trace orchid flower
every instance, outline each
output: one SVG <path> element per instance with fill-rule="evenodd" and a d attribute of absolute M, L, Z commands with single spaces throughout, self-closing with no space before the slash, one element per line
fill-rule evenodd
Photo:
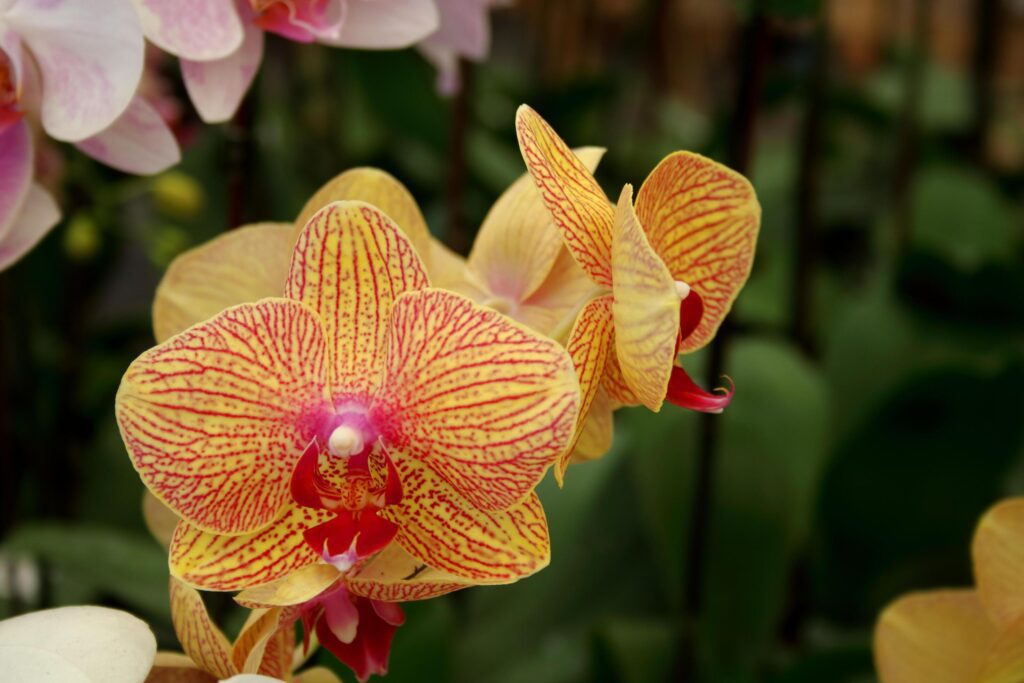
<path fill-rule="evenodd" d="M 60 0 L 4 0 L 0 2 L 0 151 L 0 271 L 13 263 L 39 241 L 59 220 L 59 211 L 51 196 L 38 184 L 32 182 L 35 164 L 32 136 L 25 116 L 38 117 L 43 130 L 53 139 L 75 143 L 82 151 L 115 168 L 130 173 L 149 174 L 161 171 L 180 160 L 177 142 L 154 108 L 136 94 L 143 68 L 144 44 L 138 19 L 128 0 L 99 0 L 89 3 Z"/>
<path fill-rule="evenodd" d="M 1024 518 L 1024 498 L 1015 498 L 998 503 L 983 516 L 975 532 L 971 549 L 976 588 L 924 591 L 901 597 L 883 611 L 876 626 L 874 637 L 874 656 L 881 683 L 1000 683 L 1018 680 L 1024 665 Z"/>
<path fill-rule="evenodd" d="M 77 683 L 142 683 L 147 680 L 156 652 L 156 639 L 146 624 L 134 616 L 121 611 L 95 606 L 69 606 L 35 612 L 0 621 L 0 679 L 7 681 Z"/>
<path fill-rule="evenodd" d="M 132 0 L 137 7 L 146 37 L 161 49 L 180 58 L 185 86 L 200 116 L 207 122 L 223 122 L 234 116 L 262 61 L 265 31 L 299 42 L 317 42 L 333 46 L 370 49 L 398 49 L 408 47 L 437 30 L 439 19 L 434 0 L 210 0 L 186 2 L 179 0 Z"/>
<path fill-rule="evenodd" d="M 509 5 L 512 0 L 435 0 L 439 11 L 440 23 L 437 31 L 418 43 L 418 49 L 438 70 L 437 88 L 444 94 L 452 94 L 461 87 L 458 64 L 460 59 L 480 61 L 486 58 L 490 51 L 491 40 L 489 14 L 492 9 Z"/>
<path fill-rule="evenodd" d="M 296 650 L 295 633 L 291 620 L 283 619 L 279 608 L 253 610 L 232 644 L 210 617 L 198 592 L 173 577 L 170 582 L 170 599 L 172 622 L 185 654 L 158 651 L 148 682 L 172 681 L 176 683 L 208 683 L 212 680 L 235 680 L 234 676 L 255 675 L 267 676 L 265 680 L 290 681 L 294 683 L 340 683 L 340 679 L 327 668 L 317 667 L 295 674 L 312 652 L 308 647 L 304 653 Z"/>
<path fill-rule="evenodd" d="M 584 359 L 588 367 L 578 365 L 585 413 L 601 385 L 615 402 L 659 410 L 666 399 L 682 407 L 705 412 L 719 412 L 730 403 L 732 392 L 708 393 L 696 385 L 677 362 L 678 355 L 693 352 L 710 342 L 750 273 L 760 221 L 760 209 L 753 189 L 743 176 L 699 155 L 683 151 L 670 154 L 650 174 L 640 190 L 634 207 L 631 185 L 625 186 L 616 206 L 609 201 L 589 170 L 536 112 L 524 105 L 517 114 L 517 131 L 524 160 L 571 255 L 603 293 L 583 310 L 568 343 L 577 360 Z"/>

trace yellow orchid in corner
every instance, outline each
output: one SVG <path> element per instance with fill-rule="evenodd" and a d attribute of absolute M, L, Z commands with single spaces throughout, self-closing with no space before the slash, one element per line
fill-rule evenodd
<path fill-rule="evenodd" d="M 586 345 L 588 352 L 575 352 L 583 396 L 583 413 L 601 385 L 615 401 L 627 405 L 641 404 L 657 412 L 665 400 L 697 411 L 719 412 L 728 404 L 732 391 L 715 394 L 700 389 L 677 363 L 678 354 L 693 352 L 710 342 L 749 275 L 753 261 L 761 211 L 751 184 L 742 175 L 697 154 L 677 151 L 664 159 L 647 178 L 633 203 L 632 186 L 625 186 L 615 206 L 609 201 L 587 167 L 536 112 L 524 104 L 517 113 L 517 133 L 526 165 L 570 253 L 604 295 L 590 303 L 569 340 L 568 347 Z M 579 360 L 584 357 L 595 369 L 581 370 Z"/>
<path fill-rule="evenodd" d="M 882 612 L 875 629 L 873 653 L 881 683 L 1011 683 L 1020 682 L 1024 666 L 1024 498 L 1015 498 L 998 503 L 984 515 L 976 529 L 971 549 L 976 587 L 972 589 L 935 590 L 910 594 L 895 601 Z"/>

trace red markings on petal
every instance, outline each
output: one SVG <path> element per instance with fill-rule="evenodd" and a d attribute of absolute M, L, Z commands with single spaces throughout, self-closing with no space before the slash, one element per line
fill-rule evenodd
<path fill-rule="evenodd" d="M 754 190 L 745 177 L 693 152 L 677 152 L 665 158 L 648 177 L 637 195 L 636 212 L 652 245 L 665 262 L 675 279 L 686 283 L 701 296 L 705 307 L 705 314 L 696 330 L 683 341 L 682 352 L 687 353 L 704 346 L 714 335 L 749 275 L 753 262 L 761 212 Z"/>
<path fill-rule="evenodd" d="M 234 307 L 146 352 L 132 363 L 122 380 L 115 406 L 121 433 L 136 470 L 153 493 L 185 520 L 200 528 L 224 534 L 250 533 L 271 523 L 289 496 L 289 477 L 310 438 L 303 423 L 306 414 L 321 410 L 326 400 L 325 342 L 320 324 L 313 312 L 299 303 L 279 298 Z"/>
<path fill-rule="evenodd" d="M 561 231 L 567 247 L 582 268 L 600 285 L 611 285 L 611 255 L 612 229 L 614 213 L 611 204 L 587 167 L 549 125 L 530 107 L 522 105 L 517 113 L 516 126 L 520 149 L 529 171 L 556 225 Z"/>
<path fill-rule="evenodd" d="M 473 584 L 472 580 L 458 577 L 429 566 L 411 555 L 397 543 L 393 542 L 373 558 L 355 567 L 345 579 L 351 593 L 378 600 L 400 602 L 426 599 L 446 594 Z"/>
<path fill-rule="evenodd" d="M 370 395 L 377 388 L 384 361 L 387 322 L 394 300 L 403 292 L 419 290 L 429 285 L 425 269 L 408 238 L 389 218 L 376 208 L 362 202 L 345 201 L 332 203 L 315 214 L 298 237 L 285 290 L 286 297 L 305 303 L 318 313 L 324 326 L 330 357 L 330 385 L 336 403 L 348 397 Z"/>
<path fill-rule="evenodd" d="M 169 584 L 170 607 L 174 629 L 184 651 L 193 662 L 205 671 L 221 678 L 228 678 L 240 672 L 231 661 L 231 647 L 225 635 L 212 621 L 198 592 L 176 579 L 172 577 Z"/>
<path fill-rule="evenodd" d="M 688 375 L 683 368 L 676 365 L 673 369 L 668 389 L 667 400 L 675 405 L 692 410 L 708 413 L 721 413 L 731 402 L 735 390 L 730 380 L 730 389 L 717 389 L 713 392 L 708 392 L 699 387 Z"/>
<path fill-rule="evenodd" d="M 384 383 L 370 414 L 390 450 L 422 461 L 452 484 L 475 506 L 487 509 L 505 509 L 526 497 L 572 438 L 579 404 L 579 389 L 570 357 L 558 344 L 501 315 L 454 294 L 439 290 L 427 290 L 404 295 L 393 306 Z"/>

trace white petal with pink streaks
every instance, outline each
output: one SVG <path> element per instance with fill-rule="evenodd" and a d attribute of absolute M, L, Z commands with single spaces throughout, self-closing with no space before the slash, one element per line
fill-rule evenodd
<path fill-rule="evenodd" d="M 435 32 L 439 25 L 439 15 L 434 0 L 348 0 L 346 17 L 337 39 L 321 39 L 324 43 L 345 47 L 371 49 L 401 49 L 412 45 Z"/>
<path fill-rule="evenodd" d="M 264 39 L 263 31 L 252 25 L 245 28 L 245 38 L 240 48 L 235 53 L 221 60 L 202 62 L 182 60 L 181 65 L 186 88 L 193 103 L 202 119 L 209 123 L 223 122 L 232 118 L 252 83 L 263 57 Z"/>
<path fill-rule="evenodd" d="M 30 189 L 18 215 L 4 236 L 0 238 L 0 271 L 4 270 L 15 263 L 38 243 L 59 221 L 61 216 L 60 211 L 51 195 L 38 184 L 33 184 Z"/>
<path fill-rule="evenodd" d="M 199 61 L 222 59 L 239 49 L 243 40 L 243 22 L 233 0 L 133 0 L 139 14 L 147 38 L 163 50 L 181 58 Z"/>
<path fill-rule="evenodd" d="M 156 109 L 141 96 L 137 95 L 129 107 L 114 124 L 99 134 L 76 144 L 79 149 L 96 159 L 123 172 L 141 175 L 149 175 L 161 172 L 181 161 L 181 153 L 175 137 Z"/>

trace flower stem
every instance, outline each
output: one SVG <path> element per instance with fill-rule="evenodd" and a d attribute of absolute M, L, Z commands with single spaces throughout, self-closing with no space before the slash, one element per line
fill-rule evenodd
<path fill-rule="evenodd" d="M 466 142 L 470 121 L 474 70 L 472 63 L 460 58 L 459 65 L 459 78 L 461 86 L 452 103 L 449 133 L 449 162 L 447 182 L 448 246 L 460 254 L 467 254 L 470 244 L 466 224 L 465 201 L 467 158 Z"/>

